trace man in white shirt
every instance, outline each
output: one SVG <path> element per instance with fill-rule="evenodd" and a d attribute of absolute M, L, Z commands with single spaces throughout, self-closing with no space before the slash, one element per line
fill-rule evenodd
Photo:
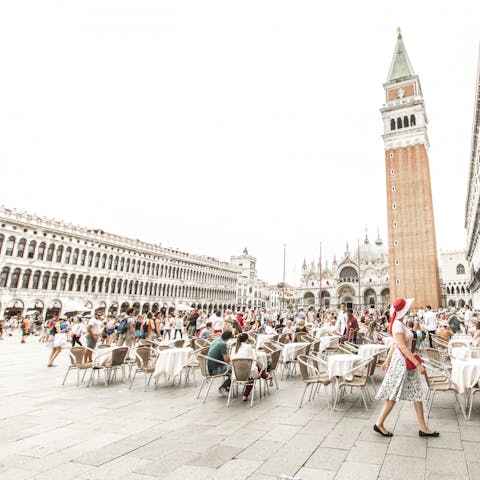
<path fill-rule="evenodd" d="M 432 337 L 436 333 L 438 325 L 437 324 L 437 318 L 436 314 L 432 311 L 431 306 L 427 306 L 426 308 L 426 312 L 424 316 L 424 320 L 426 329 L 427 329 L 428 333 L 430 348 L 433 348 Z"/>
<path fill-rule="evenodd" d="M 347 308 L 345 303 L 341 303 L 341 309 L 338 314 L 337 317 L 335 327 L 335 333 L 341 336 L 345 334 L 346 330 L 346 326 L 347 320 L 346 312 Z"/>
<path fill-rule="evenodd" d="M 266 321 L 266 325 L 264 331 L 266 332 L 264 333 L 270 335 L 274 335 L 277 333 L 273 326 L 273 322 L 270 318 Z"/>
<path fill-rule="evenodd" d="M 473 313 L 470 308 L 468 304 L 465 307 L 464 317 L 464 321 L 466 332 L 467 333 L 473 326 Z"/>
<path fill-rule="evenodd" d="M 90 319 L 87 325 L 87 333 L 86 338 L 88 350 L 85 351 L 84 358 L 85 362 L 92 362 L 92 350 L 96 349 L 97 342 L 101 333 L 102 328 L 100 318 L 100 314 L 96 313 L 95 316 Z"/>

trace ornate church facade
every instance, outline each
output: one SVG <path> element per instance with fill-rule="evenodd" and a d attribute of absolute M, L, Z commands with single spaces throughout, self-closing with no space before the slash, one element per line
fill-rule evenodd
<path fill-rule="evenodd" d="M 371 244 L 367 234 L 363 243 L 352 253 L 347 245 L 343 256 L 338 261 L 335 255 L 330 269 L 327 263 L 321 267 L 313 261 L 308 266 L 304 259 L 300 286 L 296 287 L 294 292 L 296 308 L 334 309 L 339 307 L 341 303 L 346 303 L 348 308 L 363 310 L 371 308 L 386 309 L 390 302 L 388 257 L 379 234 L 376 240 Z"/>

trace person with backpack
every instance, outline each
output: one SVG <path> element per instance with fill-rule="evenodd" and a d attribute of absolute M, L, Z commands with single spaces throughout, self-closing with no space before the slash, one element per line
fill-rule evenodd
<path fill-rule="evenodd" d="M 121 346 L 125 345 L 130 347 L 133 342 L 135 337 L 135 326 L 134 309 L 130 308 L 127 312 L 127 316 L 124 316 L 121 320 L 117 328 L 118 335 L 117 346 Z"/>

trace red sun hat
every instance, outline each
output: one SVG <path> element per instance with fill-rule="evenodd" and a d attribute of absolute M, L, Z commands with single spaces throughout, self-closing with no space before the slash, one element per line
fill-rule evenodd
<path fill-rule="evenodd" d="M 394 320 L 399 320 L 404 317 L 409 310 L 414 301 L 414 298 L 405 299 L 401 298 L 397 298 L 393 303 L 390 309 L 390 333 L 392 332 L 392 328 Z"/>

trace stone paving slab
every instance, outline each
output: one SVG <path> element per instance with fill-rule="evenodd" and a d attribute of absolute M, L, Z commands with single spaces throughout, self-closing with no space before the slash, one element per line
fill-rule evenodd
<path fill-rule="evenodd" d="M 57 368 L 45 368 L 49 351 L 32 336 L 23 346 L 15 336 L 0 342 L 0 479 L 63 479 L 97 480 L 110 478 L 136 480 L 166 479 L 171 480 L 274 480 L 282 473 L 299 476 L 303 480 L 383 479 L 434 480 L 451 479 L 480 480 L 480 402 L 476 402 L 471 422 L 464 420 L 451 395 L 438 395 L 431 412 L 430 425 L 442 433 L 438 439 L 419 439 L 414 408 L 407 402 L 395 407 L 386 424 L 395 434 L 390 440 L 373 432 L 372 427 L 382 404 L 376 403 L 366 412 L 357 393 L 348 394 L 339 411 L 332 412 L 327 406 L 324 392 L 302 408 L 298 408 L 304 385 L 298 376 L 279 382 L 280 390 L 270 389 L 270 395 L 256 401 L 253 407 L 235 398 L 227 409 L 225 398 L 219 396 L 214 385 L 206 403 L 196 399 L 198 388 L 192 384 L 171 386 L 163 383 L 144 392 L 141 380 L 129 390 L 128 385 L 117 382 L 105 388 L 102 384 L 76 387 L 76 377 L 73 373 L 64 386 L 60 386 L 68 361 L 66 354 L 60 356 Z"/>

